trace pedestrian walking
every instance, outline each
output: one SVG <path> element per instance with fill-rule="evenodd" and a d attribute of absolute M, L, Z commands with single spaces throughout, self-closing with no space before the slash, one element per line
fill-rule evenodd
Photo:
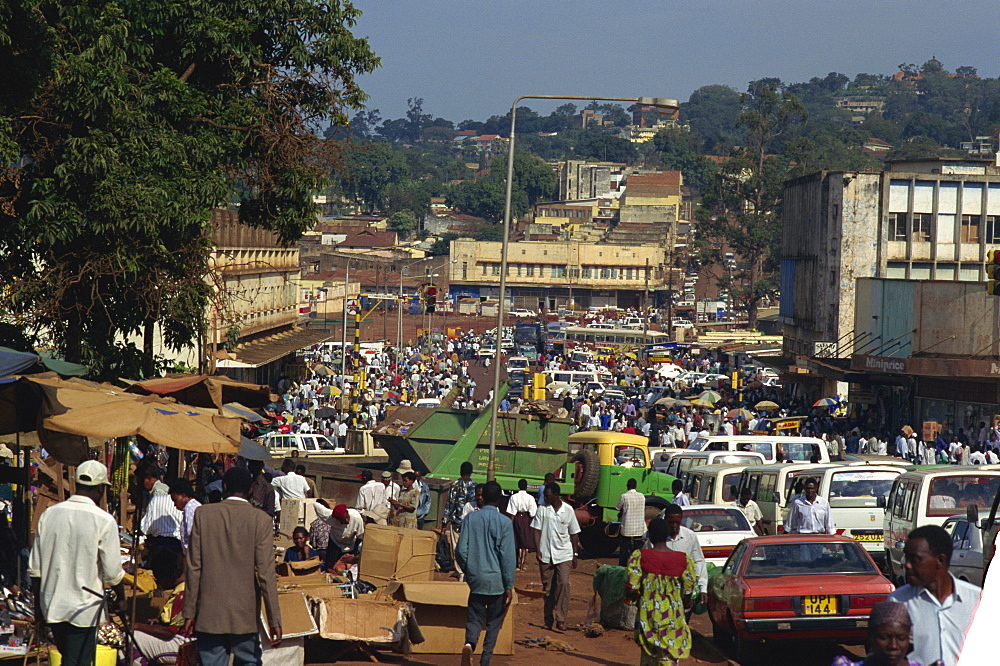
<path fill-rule="evenodd" d="M 515 575 L 516 555 L 513 523 L 499 513 L 498 505 L 503 493 L 498 483 L 490 481 L 483 486 L 481 508 L 464 519 L 455 557 L 465 573 L 470 590 L 465 639 L 462 655 L 462 666 L 468 666 L 485 622 L 486 635 L 484 639 L 480 665 L 487 666 L 490 662 L 500 628 L 511 602 Z"/>
<path fill-rule="evenodd" d="M 637 479 L 629 478 L 626 484 L 627 491 L 621 495 L 616 507 L 619 512 L 621 527 L 619 542 L 619 566 L 626 567 L 633 551 L 641 548 L 646 527 L 645 516 L 645 497 L 637 491 Z"/>
<path fill-rule="evenodd" d="M 904 567 L 907 583 L 890 594 L 888 600 L 904 604 L 911 620 L 918 629 L 913 636 L 913 650 L 910 655 L 919 664 L 939 663 L 943 666 L 955 666 L 967 632 L 980 599 L 980 588 L 956 578 L 949 570 L 953 546 L 952 538 L 945 529 L 936 525 L 926 525 L 909 532 L 904 550 Z"/>
<path fill-rule="evenodd" d="M 471 479 L 473 468 L 472 462 L 464 461 L 460 467 L 460 479 L 453 482 L 448 492 L 443 520 L 443 528 L 448 537 L 453 558 L 460 534 L 463 517 L 463 512 L 466 504 L 475 500 L 476 483 Z M 456 573 L 459 580 L 463 580 L 463 572 L 460 566 L 456 561 Z"/>
<path fill-rule="evenodd" d="M 673 550 L 667 545 L 671 530 L 666 520 L 658 518 L 650 522 L 648 530 L 652 548 L 638 550 L 632 553 L 628 562 L 628 579 L 626 594 L 638 606 L 634 636 L 641 649 L 640 665 L 674 664 L 690 656 L 691 646 L 691 633 L 685 618 L 685 609 L 691 607 L 692 599 L 698 592 L 698 583 L 693 560 L 686 553 Z"/>
<path fill-rule="evenodd" d="M 764 531 L 762 525 L 763 515 L 758 505 L 752 498 L 752 490 L 748 487 L 744 487 L 739 493 L 739 499 L 730 504 L 743 512 L 754 532 L 759 536 L 764 536 Z"/>
<path fill-rule="evenodd" d="M 94 660 L 97 644 L 97 629 L 104 619 L 102 590 L 105 584 L 115 587 L 119 602 L 124 602 L 123 577 L 118 526 L 113 517 L 98 507 L 109 484 L 106 467 L 98 461 L 88 460 L 78 466 L 75 473 L 76 491 L 65 501 L 51 506 L 41 514 L 29 560 L 28 574 L 31 578 L 36 607 L 35 611 L 36 623 L 48 623 L 64 666 L 89 666 Z"/>
<path fill-rule="evenodd" d="M 788 533 L 811 534 L 835 534 L 835 528 L 829 503 L 826 499 L 818 495 L 818 483 L 815 477 L 811 477 L 806 480 L 803 493 L 793 499 L 791 508 L 788 518 L 785 522 L 785 528 Z"/>
<path fill-rule="evenodd" d="M 257 628 L 261 596 L 269 623 L 270 644 L 275 647 L 281 642 L 282 634 L 275 575 L 272 520 L 249 503 L 248 498 L 253 480 L 250 472 L 240 467 L 233 467 L 223 476 L 223 502 L 201 506 L 195 513 L 188 558 L 186 579 L 187 585 L 184 603 L 185 633 L 195 635 L 202 666 L 226 666 L 232 656 L 234 666 L 260 665 L 262 652 Z"/>
<path fill-rule="evenodd" d="M 703 553 L 696 534 L 690 529 L 682 525 L 683 509 L 675 504 L 671 504 L 661 513 L 661 517 L 665 520 L 668 528 L 668 535 L 664 546 L 669 550 L 685 553 L 692 560 L 696 575 L 701 605 L 707 604 L 707 590 L 708 582 L 707 567 Z M 648 549 L 654 545 L 648 539 L 643 548 Z"/>
<path fill-rule="evenodd" d="M 518 484 L 519 491 L 509 498 L 507 506 L 507 513 L 512 517 L 517 553 L 517 570 L 524 570 L 527 551 L 537 549 L 535 533 L 531 528 L 531 522 L 537 511 L 537 505 L 535 500 L 527 491 L 528 484 L 526 479 L 519 479 Z"/>
<path fill-rule="evenodd" d="M 573 509 L 561 499 L 561 489 L 557 483 L 552 482 L 545 485 L 545 505 L 539 507 L 530 527 L 538 532 L 538 548 L 536 552 L 544 593 L 544 624 L 547 629 L 560 632 L 565 631 L 570 594 L 570 570 L 576 568 L 577 562 L 579 525 Z"/>

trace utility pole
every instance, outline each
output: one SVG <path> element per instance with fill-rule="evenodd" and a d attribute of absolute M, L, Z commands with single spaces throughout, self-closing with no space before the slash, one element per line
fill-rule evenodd
<path fill-rule="evenodd" d="M 645 352 L 648 341 L 649 309 L 648 307 L 649 297 L 649 258 L 647 257 L 645 261 L 645 281 L 643 305 L 643 352 Z"/>

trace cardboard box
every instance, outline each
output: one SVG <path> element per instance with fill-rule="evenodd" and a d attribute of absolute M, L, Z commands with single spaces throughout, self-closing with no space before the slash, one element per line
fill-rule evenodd
<path fill-rule="evenodd" d="M 278 593 L 278 605 L 281 615 L 282 630 L 284 638 L 297 638 L 317 634 L 319 630 L 306 597 L 302 592 Z M 270 626 L 265 607 L 261 606 L 261 622 L 264 627 Z"/>
<path fill-rule="evenodd" d="M 389 583 L 384 593 L 391 598 L 413 604 L 417 622 L 425 638 L 423 643 L 412 645 L 412 652 L 422 654 L 460 654 L 465 642 L 465 629 L 467 618 L 467 608 L 470 591 L 466 583 L 446 581 L 416 582 L 397 582 Z M 514 646 L 513 627 L 513 611 L 509 609 L 499 633 L 494 653 L 500 655 L 512 655 Z M 481 639 L 476 649 L 477 654 L 481 654 L 482 644 Z M 512 606 L 518 602 L 515 594 Z"/>
<path fill-rule="evenodd" d="M 406 634 L 406 625 L 405 616 L 402 610 L 404 603 L 384 598 L 377 598 L 373 595 L 363 595 L 356 599 L 341 597 L 341 590 L 335 589 L 332 593 L 320 595 L 309 593 L 310 600 L 319 608 L 319 633 L 322 638 L 332 640 L 357 640 L 372 643 L 399 643 Z"/>
<path fill-rule="evenodd" d="M 437 541 L 437 534 L 430 531 L 419 530 L 369 524 L 365 528 L 360 566 L 360 579 L 382 588 L 394 581 L 432 581 L 435 568 L 435 557 Z"/>

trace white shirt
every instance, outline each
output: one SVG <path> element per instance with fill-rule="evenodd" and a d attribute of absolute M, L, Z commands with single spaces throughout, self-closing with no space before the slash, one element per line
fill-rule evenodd
<path fill-rule="evenodd" d="M 707 593 L 708 578 L 707 573 L 707 568 L 702 549 L 698 541 L 697 535 L 690 529 L 681 525 L 677 537 L 667 539 L 666 546 L 671 551 L 686 553 L 692 559 L 697 577 L 700 592 Z"/>
<path fill-rule="evenodd" d="M 348 508 L 348 520 L 346 524 L 332 517 L 332 510 L 320 504 L 315 504 L 316 515 L 324 519 L 330 526 L 330 543 L 334 544 L 344 550 L 353 550 L 357 539 L 363 539 L 364 531 L 364 522 L 362 516 L 356 509 Z"/>
<path fill-rule="evenodd" d="M 307 480 L 294 472 L 289 472 L 283 476 L 272 479 L 272 486 L 277 489 L 282 499 L 301 499 L 305 498 L 310 490 Z"/>
<path fill-rule="evenodd" d="M 684 492 L 679 492 L 674 496 L 673 503 L 679 506 L 687 506 L 691 505 L 690 501 Z"/>
<path fill-rule="evenodd" d="M 161 494 L 155 491 L 151 496 L 141 520 L 140 528 L 147 537 L 171 537 L 180 539 L 183 516 L 181 512 L 177 510 L 169 494 Z"/>
<path fill-rule="evenodd" d="M 380 506 L 388 506 L 387 490 L 385 485 L 379 481 L 374 480 L 370 480 L 359 489 L 356 505 L 356 509 L 361 512 L 368 511 Z"/>
<path fill-rule="evenodd" d="M 964 640 L 966 630 L 971 626 L 980 597 L 980 589 L 972 584 L 956 579 L 952 574 L 953 593 L 942 603 L 924 587 L 904 585 L 889 595 L 888 600 L 903 603 L 909 613 L 914 630 L 912 636 L 914 649 L 907 657 L 921 664 L 930 664 L 940 659 L 945 666 L 955 666 Z M 990 663 L 995 657 L 996 647 L 994 643 L 990 661 L 977 663 Z"/>
<path fill-rule="evenodd" d="M 100 624 L 104 599 L 83 591 L 83 586 L 100 592 L 104 584 L 117 585 L 123 578 L 118 527 L 113 517 L 88 498 L 78 495 L 74 495 L 65 501 L 50 507 L 41 514 L 29 562 L 28 575 L 41 579 L 40 604 L 46 621 L 50 623 L 67 622 L 80 627 L 91 627 Z"/>
<path fill-rule="evenodd" d="M 762 512 L 757 504 L 754 500 L 750 499 L 746 506 L 740 505 L 738 501 L 732 502 L 731 506 L 737 508 L 743 512 L 752 528 L 763 518 Z"/>
<path fill-rule="evenodd" d="M 526 512 L 532 517 L 536 516 L 537 508 L 537 504 L 533 496 L 526 491 L 519 491 L 509 498 L 506 512 L 510 515 L 516 515 L 521 512 Z"/>
<path fill-rule="evenodd" d="M 818 495 L 812 503 L 808 502 L 804 494 L 794 498 L 788 518 L 785 522 L 786 531 L 792 533 L 834 534 L 835 530 L 829 503 L 826 499 Z"/>
<path fill-rule="evenodd" d="M 571 535 L 579 534 L 580 530 L 574 511 L 566 502 L 561 502 L 558 512 L 548 505 L 538 507 L 536 514 L 532 520 L 531 527 L 540 531 L 538 546 L 538 552 L 542 562 L 556 564 L 571 561 L 574 557 Z"/>
<path fill-rule="evenodd" d="M 645 514 L 645 496 L 634 489 L 630 489 L 621 495 L 615 508 L 620 512 L 621 526 L 621 533 L 623 537 L 641 537 L 646 530 Z"/>

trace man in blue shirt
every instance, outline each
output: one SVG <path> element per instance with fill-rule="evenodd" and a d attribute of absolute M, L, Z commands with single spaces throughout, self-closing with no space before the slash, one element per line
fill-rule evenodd
<path fill-rule="evenodd" d="M 545 487 L 547 484 L 555 481 L 555 474 L 551 473 L 545 473 L 544 480 L 538 491 L 536 499 L 538 506 L 545 506 L 544 491 Z"/>
<path fill-rule="evenodd" d="M 500 513 L 497 506 L 502 496 L 500 485 L 493 480 L 485 484 L 482 491 L 483 507 L 465 517 L 456 551 L 456 557 L 465 574 L 470 590 L 466 630 L 466 642 L 463 648 L 461 664 L 470 666 L 472 654 L 478 641 L 485 616 L 486 631 L 480 663 L 484 666 L 489 664 L 501 626 L 512 599 L 516 562 L 516 551 L 512 521 Z"/>

